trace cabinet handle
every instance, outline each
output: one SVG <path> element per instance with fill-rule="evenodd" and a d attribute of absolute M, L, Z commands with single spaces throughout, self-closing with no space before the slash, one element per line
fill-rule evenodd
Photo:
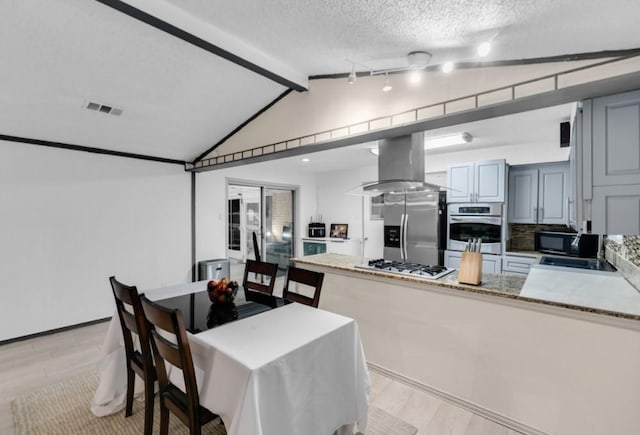
<path fill-rule="evenodd" d="M 567 197 L 566 202 L 566 220 L 565 218 L 566 226 L 569 227 L 570 225 L 570 204 L 571 202 L 569 197 Z"/>
<path fill-rule="evenodd" d="M 538 223 L 538 207 L 534 207 L 533 212 L 534 210 L 534 223 Z"/>
<path fill-rule="evenodd" d="M 539 216 L 538 221 L 539 223 L 543 223 L 544 217 L 544 209 L 545 208 L 541 207 L 539 209 Z"/>

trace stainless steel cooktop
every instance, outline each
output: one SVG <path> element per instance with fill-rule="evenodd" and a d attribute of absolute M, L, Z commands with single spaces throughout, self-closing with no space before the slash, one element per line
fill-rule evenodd
<path fill-rule="evenodd" d="M 354 266 L 354 267 L 365 269 L 373 269 L 395 274 L 419 277 L 427 279 L 437 279 L 455 270 L 456 269 L 447 268 L 443 266 L 431 265 L 425 265 L 414 263 L 400 262 L 381 259 L 374 260 L 371 260 L 366 264 Z"/>

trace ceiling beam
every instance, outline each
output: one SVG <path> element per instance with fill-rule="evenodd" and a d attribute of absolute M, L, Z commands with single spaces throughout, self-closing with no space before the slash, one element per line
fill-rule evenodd
<path fill-rule="evenodd" d="M 0 134 L 0 140 L 11 142 L 22 143 L 41 146 L 93 153 L 98 154 L 109 155 L 150 161 L 173 164 L 186 165 L 185 161 L 160 157 L 111 150 L 100 148 L 91 147 L 51 141 Z"/>
<path fill-rule="evenodd" d="M 308 82 L 307 78 L 282 63 L 257 52 L 257 50 L 244 46 L 244 51 L 255 57 L 261 57 L 260 62 L 254 62 L 238 55 L 191 32 L 120 0 L 95 0 L 100 3 L 164 32 L 246 69 L 293 90 L 300 91 L 308 91 Z M 187 21 L 191 21 L 195 27 L 199 27 L 202 33 L 202 23 L 198 22 L 196 26 L 194 19 L 176 8 L 170 11 L 172 16 L 180 16 L 184 28 Z M 167 8 L 171 6 L 161 2 L 155 2 L 147 5 L 156 8 L 156 13 L 160 13 L 161 7 Z M 296 78 L 288 78 L 282 73 L 276 73 L 274 69 L 283 70 L 289 70 L 287 75 L 292 76 L 296 75 Z M 270 63 L 274 67 L 266 68 L 257 63 L 265 64 Z M 214 33 L 213 26 L 207 26 L 208 33 Z M 231 38 L 226 34 L 226 43 L 231 44 Z M 222 32 L 217 32 L 218 39 L 223 37 Z M 138 0 L 138 4 L 143 1 Z M 167 13 L 163 15 L 171 15 Z"/>

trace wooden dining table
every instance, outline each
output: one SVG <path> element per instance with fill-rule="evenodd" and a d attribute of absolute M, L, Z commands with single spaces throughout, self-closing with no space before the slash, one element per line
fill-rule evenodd
<path fill-rule="evenodd" d="M 261 296 L 237 303 L 238 319 L 209 329 L 206 320 L 212 309 L 206 294 L 206 281 L 144 291 L 148 298 L 166 306 L 182 309 L 185 319 L 193 358 L 201 404 L 221 417 L 229 435 L 330 435 L 335 432 L 352 433 L 354 424 L 363 434 L 367 424 L 368 399 L 370 382 L 357 324 L 354 320 L 337 314 L 296 303 L 287 304 L 279 298 Z M 100 382 L 91 404 L 92 413 L 99 416 L 115 413 L 124 407 L 126 384 L 124 349 L 120 325 L 115 315 L 109 327 L 98 366 Z M 180 384 L 180 376 L 172 376 L 173 380 Z"/>

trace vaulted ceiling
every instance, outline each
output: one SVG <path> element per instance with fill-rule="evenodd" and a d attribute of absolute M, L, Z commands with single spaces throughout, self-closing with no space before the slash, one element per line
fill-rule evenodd
<path fill-rule="evenodd" d="M 41 140 L 178 160 L 191 161 L 290 88 L 307 88 L 308 77 L 350 72 L 350 60 L 359 64 L 358 69 L 405 67 L 407 52 L 425 49 L 433 54 L 432 64 L 452 59 L 473 61 L 475 45 L 493 37 L 493 49 L 488 61 L 538 58 L 607 50 L 626 50 L 640 47 L 640 34 L 635 25 L 640 12 L 639 1 L 501 0 L 472 1 L 468 0 L 236 0 L 232 1 L 186 0 L 7 0 L 0 1 L 0 135 Z M 86 109 L 89 102 L 122 110 L 119 115 Z"/>

